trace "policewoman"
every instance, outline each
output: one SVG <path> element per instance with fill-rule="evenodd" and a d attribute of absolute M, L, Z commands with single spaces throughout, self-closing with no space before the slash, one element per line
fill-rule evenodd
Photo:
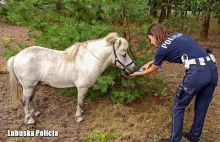
<path fill-rule="evenodd" d="M 190 37 L 180 33 L 175 32 L 171 33 L 159 24 L 153 24 L 148 30 L 147 35 L 152 45 L 156 46 L 156 50 L 154 60 L 149 62 L 143 66 L 142 71 L 134 72 L 131 76 L 147 75 L 157 71 L 159 67 L 165 60 L 172 63 L 176 63 L 183 64 L 186 70 L 185 74 L 174 96 L 174 103 L 172 113 L 172 127 L 171 134 L 170 138 L 164 138 L 159 141 L 164 142 L 181 142 L 182 135 L 191 142 L 198 142 L 201 135 L 207 111 L 210 103 L 213 97 L 213 93 L 217 84 L 218 78 L 218 73 L 214 57 L 211 53 L 209 54 L 204 50 L 200 47 L 198 43 Z M 184 113 L 186 108 L 195 96 L 194 119 L 191 128 L 188 132 L 182 132 L 183 128 Z"/>

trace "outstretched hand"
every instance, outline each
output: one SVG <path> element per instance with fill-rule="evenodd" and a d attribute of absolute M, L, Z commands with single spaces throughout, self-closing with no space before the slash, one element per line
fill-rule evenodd
<path fill-rule="evenodd" d="M 140 74 L 140 72 L 135 72 L 131 74 L 130 75 L 130 76 L 135 77 L 135 76 L 139 76 Z"/>
<path fill-rule="evenodd" d="M 151 61 L 149 62 L 140 68 L 144 68 L 148 70 L 150 67 L 151 69 L 151 67 L 153 63 L 153 61 Z M 133 77 L 143 75 L 145 75 L 141 72 L 137 71 L 131 74 L 129 75 Z"/>

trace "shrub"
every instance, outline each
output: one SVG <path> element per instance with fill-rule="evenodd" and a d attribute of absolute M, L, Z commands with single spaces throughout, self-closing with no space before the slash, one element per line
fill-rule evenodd
<path fill-rule="evenodd" d="M 188 15 L 188 17 L 180 17 L 172 15 L 167 19 L 165 20 L 163 24 L 168 28 L 172 30 L 173 31 L 189 34 L 191 34 L 195 32 L 199 29 L 199 25 L 198 22 L 195 17 Z"/>
<path fill-rule="evenodd" d="M 147 16 L 146 6 L 142 0 L 138 0 L 131 3 L 127 1 L 114 1 L 110 0 L 104 1 L 105 0 L 97 1 L 72 1 L 66 0 L 62 1 L 46 0 L 9 0 L 7 5 L 4 7 L 6 11 L 3 15 L 5 21 L 24 25 L 34 30 L 40 31 L 41 34 L 36 35 L 31 32 L 32 36 L 36 39 L 36 45 L 59 50 L 63 50 L 75 42 L 79 42 L 103 37 L 112 31 L 116 31 L 124 35 L 130 43 L 129 48 L 129 53 L 133 58 L 137 66 L 141 66 L 152 59 L 152 55 L 149 51 L 149 47 L 148 42 L 144 41 L 147 39 L 135 41 L 133 37 L 145 35 L 150 24 L 145 23 L 149 21 L 152 22 L 152 19 Z M 98 97 L 102 96 L 109 93 L 114 102 L 123 103 L 129 103 L 136 99 L 146 95 L 150 87 L 145 87 L 147 78 L 140 77 L 134 78 L 126 77 L 121 74 L 121 70 L 111 68 L 104 72 L 102 76 L 100 76 L 96 82 L 88 92 L 91 100 L 93 100 Z M 71 95 L 76 95 L 76 89 L 70 88 L 66 89 L 58 89 L 63 94 Z M 141 51 L 141 55 L 135 55 L 132 51 L 133 49 Z M 161 93 L 161 89 L 150 89 L 156 92 Z M 6 51 L 9 56 L 13 55 L 18 52 L 10 53 Z"/>

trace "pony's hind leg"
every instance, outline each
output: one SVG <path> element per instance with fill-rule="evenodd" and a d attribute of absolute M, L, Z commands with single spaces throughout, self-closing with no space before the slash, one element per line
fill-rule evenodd
<path fill-rule="evenodd" d="M 83 118 L 81 116 L 83 112 L 83 107 L 82 109 L 83 105 L 84 102 L 83 101 L 88 90 L 88 88 L 77 88 L 78 93 L 77 100 L 77 108 L 75 116 L 77 122 L 79 122 L 83 121 Z"/>
<path fill-rule="evenodd" d="M 35 105 L 33 99 L 31 97 L 30 102 L 29 104 L 31 105 L 29 106 L 30 110 L 31 116 L 39 116 L 40 114 L 40 112 L 35 110 Z"/>
<path fill-rule="evenodd" d="M 25 118 L 24 123 L 27 124 L 34 124 L 35 122 L 35 120 L 33 118 L 33 113 L 35 113 L 35 109 L 32 103 L 34 102 L 32 102 L 33 100 L 33 96 L 34 88 L 36 87 L 23 87 L 23 91 L 22 102 L 25 114 Z"/>

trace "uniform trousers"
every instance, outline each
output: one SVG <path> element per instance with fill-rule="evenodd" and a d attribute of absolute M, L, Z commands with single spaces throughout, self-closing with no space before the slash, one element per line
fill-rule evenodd
<path fill-rule="evenodd" d="M 180 85 L 181 88 L 182 86 L 183 92 L 182 97 L 179 99 L 174 93 L 174 103 L 172 113 L 172 129 L 171 136 L 170 138 L 171 142 L 181 142 L 183 126 L 184 115 L 185 109 L 189 104 L 194 97 L 196 97 L 195 99 L 194 110 L 194 118 L 193 123 L 189 132 L 188 136 L 192 140 L 196 142 L 199 141 L 202 131 L 207 111 L 210 103 L 213 97 L 213 94 L 218 81 L 218 73 L 216 65 L 212 61 L 208 61 L 207 60 L 206 65 L 200 65 L 197 59 L 197 64 L 193 65 L 190 65 L 190 67 L 186 72 L 182 81 Z"/>

